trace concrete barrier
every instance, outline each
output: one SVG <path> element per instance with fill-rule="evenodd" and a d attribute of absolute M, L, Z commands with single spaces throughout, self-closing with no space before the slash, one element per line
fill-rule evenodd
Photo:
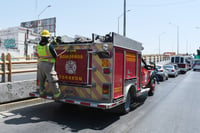
<path fill-rule="evenodd" d="M 29 94 L 31 92 L 35 91 L 36 89 L 36 81 L 34 80 L 27 80 L 23 81 L 19 81 L 13 82 L 1 83 L 0 86 L 0 103 L 10 102 L 12 101 L 19 100 L 30 97 Z"/>

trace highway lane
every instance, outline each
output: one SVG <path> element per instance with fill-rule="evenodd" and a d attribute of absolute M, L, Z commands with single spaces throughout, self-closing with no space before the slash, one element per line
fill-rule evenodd
<path fill-rule="evenodd" d="M 18 73 L 12 74 L 12 82 L 18 81 L 31 80 L 36 80 L 36 74 L 37 76 L 36 72 L 28 72 L 24 73 Z M 8 75 L 6 75 L 6 82 L 8 82 Z M 1 78 L 0 78 L 1 81 L 3 79 Z"/>
<path fill-rule="evenodd" d="M 161 82 L 157 87 L 155 95 L 152 97 L 148 97 L 145 102 L 137 107 L 128 114 L 124 115 L 120 115 L 100 110 L 81 107 L 52 102 L 48 103 L 35 105 L 22 108 L 14 110 L 4 112 L 0 112 L 0 121 L 1 133 L 14 133 L 12 132 L 21 133 L 52 133 L 59 133 L 74 132 L 89 133 L 87 132 L 96 133 L 102 133 L 100 132 L 109 133 L 111 132 L 116 133 L 200 133 L 200 127 L 199 125 L 200 121 L 200 108 L 199 104 L 200 98 L 200 72 L 195 72 L 191 71 L 185 74 L 182 74 L 175 78 L 171 78 L 167 81 Z"/>
<path fill-rule="evenodd" d="M 36 74 L 37 76 L 36 72 L 28 72 L 26 73 L 21 73 L 13 74 L 12 77 L 12 81 L 15 81 L 13 82 L 17 81 L 30 80 L 36 80 Z"/>

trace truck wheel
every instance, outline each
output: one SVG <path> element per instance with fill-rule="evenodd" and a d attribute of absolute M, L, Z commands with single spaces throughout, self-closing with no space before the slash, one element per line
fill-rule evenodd
<path fill-rule="evenodd" d="M 130 111 L 131 105 L 131 98 L 130 93 L 128 93 L 124 107 L 124 112 L 127 113 Z"/>
<path fill-rule="evenodd" d="M 165 76 L 162 76 L 161 82 L 162 81 L 166 80 L 165 79 Z"/>
<path fill-rule="evenodd" d="M 151 80 L 150 87 L 150 89 L 148 93 L 149 96 L 153 96 L 154 95 L 155 85 L 155 80 Z"/>
<path fill-rule="evenodd" d="M 130 95 L 130 92 L 128 94 L 126 99 L 126 102 L 119 106 L 119 108 L 117 109 L 118 111 L 115 111 L 121 114 L 127 114 L 128 112 L 130 112 L 131 109 L 131 95 Z M 119 109 L 119 110 L 118 109 Z"/>

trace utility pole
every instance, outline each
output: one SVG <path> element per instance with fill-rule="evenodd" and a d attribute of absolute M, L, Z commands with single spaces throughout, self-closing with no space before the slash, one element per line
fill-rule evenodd
<path fill-rule="evenodd" d="M 124 28 L 123 32 L 123 36 L 126 36 L 126 0 L 124 0 L 124 21 L 123 30 Z"/>
<path fill-rule="evenodd" d="M 158 51 L 159 55 L 160 55 L 160 39 L 163 34 L 165 34 L 165 32 L 163 32 L 159 34 L 158 41 L 159 45 L 158 49 L 159 53 Z"/>
<path fill-rule="evenodd" d="M 25 46 L 24 51 L 25 49 L 25 55 L 27 61 L 28 55 L 28 42 L 29 34 L 29 30 L 28 27 L 25 35 Z"/>

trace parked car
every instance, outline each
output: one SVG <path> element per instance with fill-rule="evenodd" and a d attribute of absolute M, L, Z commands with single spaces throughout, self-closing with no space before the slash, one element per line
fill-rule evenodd
<path fill-rule="evenodd" d="M 198 59 L 199 60 L 194 60 L 193 67 L 193 71 L 200 70 L 200 60 Z"/>
<path fill-rule="evenodd" d="M 164 80 L 168 80 L 168 74 L 166 70 L 164 69 L 163 65 L 156 65 L 156 69 L 159 71 L 157 73 L 159 80 L 164 81 Z"/>
<path fill-rule="evenodd" d="M 168 74 L 168 76 L 173 76 L 174 77 L 178 76 L 179 72 L 180 74 L 180 69 L 179 69 L 177 64 L 166 64 L 168 65 L 164 65 L 164 69 L 166 69 Z"/>

